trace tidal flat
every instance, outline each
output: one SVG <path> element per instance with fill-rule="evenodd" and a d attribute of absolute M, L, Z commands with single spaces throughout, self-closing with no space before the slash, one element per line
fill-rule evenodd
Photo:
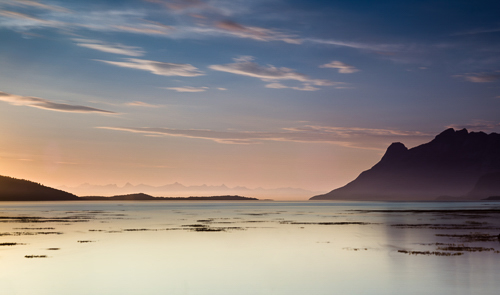
<path fill-rule="evenodd" d="M 86 202 L 0 202 L 0 283 L 2 295 L 95 294 L 100 295 L 155 294 L 291 294 L 497 294 L 500 284 L 497 278 L 500 274 L 500 205 L 493 202 L 400 203 L 394 202 L 165 202 Z"/>

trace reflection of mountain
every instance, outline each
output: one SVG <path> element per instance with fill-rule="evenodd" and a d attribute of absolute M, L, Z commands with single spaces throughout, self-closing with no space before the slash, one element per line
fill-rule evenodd
<path fill-rule="evenodd" d="M 261 199 L 277 199 L 281 198 L 289 200 L 305 200 L 316 192 L 295 188 L 287 188 L 267 189 L 261 188 L 251 189 L 244 187 L 229 187 L 225 185 L 213 186 L 208 185 L 186 186 L 176 182 L 176 183 L 159 186 L 152 186 L 143 184 L 133 185 L 128 183 L 121 187 L 115 184 L 101 185 L 82 184 L 76 187 L 61 187 L 59 188 L 81 196 L 85 195 L 102 196 L 112 196 L 118 194 L 132 194 L 137 192 L 141 192 L 155 196 L 174 197 L 183 197 L 207 195 L 213 196 L 226 195 L 243 195 L 249 197 L 253 197 Z"/>
<path fill-rule="evenodd" d="M 44 186 L 34 182 L 4 176 L 0 176 L 0 201 L 53 201 L 76 200 L 79 198 L 72 194 L 56 189 Z"/>
<path fill-rule="evenodd" d="M 474 188 L 480 177 L 486 174 L 500 171 L 500 135 L 495 133 L 488 134 L 481 132 L 469 132 L 465 129 L 458 131 L 450 128 L 441 133 L 430 142 L 408 150 L 402 143 L 394 143 L 390 145 L 382 159 L 370 169 L 361 173 L 355 180 L 340 188 L 334 190 L 326 194 L 313 197 L 312 200 L 430 200 L 440 196 L 463 197 Z M 486 186 L 490 189 L 487 193 L 493 195 L 495 191 L 490 180 Z M 488 196 L 474 193 L 468 194 L 472 198 L 483 198 Z M 500 190 L 496 190 L 496 194 L 500 194 Z"/>

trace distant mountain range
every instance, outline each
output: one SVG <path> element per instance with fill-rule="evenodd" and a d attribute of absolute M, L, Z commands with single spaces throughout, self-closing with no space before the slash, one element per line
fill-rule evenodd
<path fill-rule="evenodd" d="M 259 199 L 239 196 L 233 196 L 229 195 L 223 196 L 212 196 L 198 197 L 194 196 L 186 197 L 174 197 L 170 198 L 160 197 L 155 197 L 142 193 L 138 193 L 136 194 L 118 195 L 110 197 L 98 196 L 88 196 L 80 197 L 81 200 L 98 201 L 240 201 L 247 200 L 256 201 Z"/>
<path fill-rule="evenodd" d="M 109 197 L 99 196 L 80 197 L 60 190 L 48 187 L 42 185 L 31 181 L 4 176 L 0 176 L 0 201 L 150 201 L 210 201 L 255 201 L 259 199 L 232 195 L 215 196 L 189 197 L 166 198 L 162 197 L 155 197 L 142 193 L 122 195 L 117 195 Z"/>
<path fill-rule="evenodd" d="M 31 181 L 13 178 L 6 176 L 0 176 L 0 201 L 55 201 L 78 200 L 89 200 L 92 198 L 110 200 L 109 198 L 117 200 L 126 200 L 128 199 L 139 200 L 250 200 L 282 198 L 288 200 L 305 200 L 314 192 L 302 189 L 294 188 L 262 189 L 264 188 L 250 189 L 243 187 L 235 187 L 231 188 L 224 185 L 216 186 L 201 185 L 199 186 L 187 186 L 177 183 L 161 186 L 152 186 L 141 184 L 135 186 L 129 183 L 120 188 L 116 184 L 104 185 L 96 185 L 84 184 L 74 188 L 63 186 L 58 189 L 51 188 Z M 78 197 L 77 195 L 83 196 L 88 195 L 93 197 Z M 70 189 L 73 193 L 67 193 Z M 245 194 L 245 198 L 240 196 Z"/>
<path fill-rule="evenodd" d="M 483 132 L 469 132 L 465 129 L 457 131 L 450 128 L 435 137 L 431 142 L 409 149 L 403 144 L 398 142 L 390 145 L 381 160 L 370 169 L 361 173 L 356 179 L 344 186 L 326 194 L 313 197 L 310 200 L 433 200 L 437 199 L 446 200 L 477 200 L 500 195 L 500 135 L 496 133 L 487 134 Z"/>
<path fill-rule="evenodd" d="M 240 186 L 234 187 L 229 187 L 225 185 L 212 186 L 208 185 L 186 186 L 177 182 L 176 183 L 159 186 L 154 186 L 143 184 L 133 185 L 128 183 L 123 186 L 119 186 L 115 184 L 101 185 L 94 185 L 86 183 L 75 187 L 62 186 L 57 188 L 68 191 L 80 196 L 90 195 L 95 196 L 113 196 L 118 194 L 122 195 L 127 194 L 133 194 L 139 192 L 155 196 L 170 197 L 183 197 L 207 195 L 240 195 L 262 199 L 307 200 L 310 196 L 319 193 L 313 191 L 297 188 L 284 188 L 268 189 L 260 188 L 252 189 Z"/>

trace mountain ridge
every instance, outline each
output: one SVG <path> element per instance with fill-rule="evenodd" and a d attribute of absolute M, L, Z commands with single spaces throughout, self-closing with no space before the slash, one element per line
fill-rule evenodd
<path fill-rule="evenodd" d="M 496 133 L 487 134 L 483 132 L 469 132 L 465 129 L 456 131 L 452 127 L 438 134 L 432 141 L 409 149 L 401 143 L 393 143 L 389 146 L 381 160 L 371 168 L 363 172 L 355 179 L 349 183 L 326 194 L 313 197 L 309 200 L 433 200 L 440 196 L 460 197 L 464 199 L 473 199 L 472 196 L 466 197 L 467 193 L 471 191 L 481 177 L 486 174 L 500 171 L 500 135 Z"/>

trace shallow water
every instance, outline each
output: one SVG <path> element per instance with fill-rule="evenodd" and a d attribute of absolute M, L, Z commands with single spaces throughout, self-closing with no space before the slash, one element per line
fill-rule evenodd
<path fill-rule="evenodd" d="M 497 294 L 500 287 L 499 242 L 497 236 L 500 232 L 500 206 L 495 203 L 409 203 L 275 202 L 61 202 L 26 203 L 2 202 L 0 208 L 0 294 L 52 295 L 65 294 L 219 294 L 491 294 Z"/>

